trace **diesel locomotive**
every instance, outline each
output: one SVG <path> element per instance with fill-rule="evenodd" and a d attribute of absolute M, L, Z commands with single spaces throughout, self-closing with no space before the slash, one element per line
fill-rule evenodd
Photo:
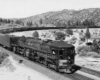
<path fill-rule="evenodd" d="M 60 41 L 44 40 L 38 39 L 40 38 L 26 37 L 20 37 L 10 36 L 2 34 L 0 34 L 0 45 L 2 45 L 2 46 L 7 48 L 15 53 L 23 56 L 28 58 L 29 59 L 40 63 L 43 64 L 49 68 L 51 68 L 57 71 L 58 72 L 62 72 L 71 73 L 72 71 L 72 67 L 74 64 L 75 58 L 74 60 L 75 56 L 75 47 L 73 45 L 66 43 L 68 42 Z"/>

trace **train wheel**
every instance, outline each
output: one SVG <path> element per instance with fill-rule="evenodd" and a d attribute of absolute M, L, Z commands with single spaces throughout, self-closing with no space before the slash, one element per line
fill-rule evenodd
<path fill-rule="evenodd" d="M 72 71 L 72 67 L 70 66 L 68 66 L 66 70 L 66 73 L 71 73 Z"/>
<path fill-rule="evenodd" d="M 59 68 L 55 65 L 54 70 L 57 72 L 59 72 Z"/>
<path fill-rule="evenodd" d="M 48 62 L 44 60 L 43 63 L 45 66 L 48 66 Z"/>
<path fill-rule="evenodd" d="M 43 59 L 43 63 L 45 66 L 45 61 Z"/>
<path fill-rule="evenodd" d="M 51 68 L 51 64 L 49 62 L 47 65 L 48 68 Z"/>
<path fill-rule="evenodd" d="M 35 61 L 33 62 L 36 62 L 36 59 L 35 58 L 31 60 Z"/>
<path fill-rule="evenodd" d="M 72 72 L 71 71 L 70 69 L 66 69 L 66 73 L 68 74 Z"/>
<path fill-rule="evenodd" d="M 42 63 L 42 60 L 40 59 L 39 58 L 39 63 L 43 64 Z"/>
<path fill-rule="evenodd" d="M 13 52 L 16 52 L 16 47 L 13 47 Z"/>

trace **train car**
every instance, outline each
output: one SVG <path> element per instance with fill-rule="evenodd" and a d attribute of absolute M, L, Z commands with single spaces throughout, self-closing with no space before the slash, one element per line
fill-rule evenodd
<path fill-rule="evenodd" d="M 7 35 L 0 33 L 0 45 L 4 47 L 10 47 L 11 46 L 10 41 L 10 37 Z"/>
<path fill-rule="evenodd" d="M 6 37 L 4 41 L 3 43 L 1 38 L 0 40 L 1 40 L 0 44 L 1 44 L 8 47 L 14 52 L 17 54 L 19 54 L 23 56 L 27 57 L 27 58 L 37 62 L 41 63 L 45 65 L 49 68 L 51 68 L 57 71 L 58 72 L 62 72 L 71 73 L 73 69 L 72 68 L 73 64 L 74 66 L 75 49 L 74 46 L 63 41 L 55 41 L 49 40 L 45 41 L 40 39 L 28 37 L 27 38 L 23 37 L 7 37 L 5 36 L 7 35 L 3 35 Z M 2 37 L 1 35 L 0 38 Z"/>

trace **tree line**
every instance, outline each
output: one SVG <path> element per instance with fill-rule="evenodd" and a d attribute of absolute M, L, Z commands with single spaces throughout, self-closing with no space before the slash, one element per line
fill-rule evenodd
<path fill-rule="evenodd" d="M 59 20 L 54 22 L 53 25 L 57 27 L 74 27 L 72 26 L 76 27 L 80 26 L 79 27 L 83 26 L 87 26 L 87 27 L 91 26 L 95 26 L 95 22 L 92 20 L 87 19 L 83 21 L 76 20 L 76 21 L 71 20 L 67 21 L 65 21 L 61 20 L 63 21 Z M 44 25 L 44 21 L 41 17 L 37 22 L 32 23 L 34 22 L 30 21 L 25 22 L 19 19 L 17 20 L 8 19 L 4 19 L 0 18 L 0 24 L 10 24 L 11 23 L 12 24 L 25 25 L 28 27 L 33 27 L 31 26 L 36 27 L 38 27 L 42 25 L 43 23 Z M 52 26 L 51 25 L 51 27 L 52 27 Z"/>
<path fill-rule="evenodd" d="M 0 24 L 3 23 L 3 24 L 6 23 L 6 24 L 9 23 L 13 23 L 15 21 L 8 19 L 4 19 L 0 18 Z"/>
<path fill-rule="evenodd" d="M 96 25 L 94 21 L 92 20 L 87 19 L 83 21 L 76 21 L 70 20 L 66 22 L 62 21 L 57 21 L 55 24 L 56 27 L 74 27 L 72 26 L 76 27 L 81 26 L 79 27 L 83 26 L 87 26 L 87 27 L 91 26 L 95 26 Z"/>

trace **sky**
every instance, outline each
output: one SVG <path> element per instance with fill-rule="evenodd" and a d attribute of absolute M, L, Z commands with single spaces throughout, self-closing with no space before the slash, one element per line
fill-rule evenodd
<path fill-rule="evenodd" d="M 72 9 L 77 10 L 89 8 L 100 8 L 100 0 L 0 0 L 0 17 L 3 18 L 25 18 L 31 16 L 32 16 L 43 13 L 50 11 L 57 11 L 65 9 Z"/>

